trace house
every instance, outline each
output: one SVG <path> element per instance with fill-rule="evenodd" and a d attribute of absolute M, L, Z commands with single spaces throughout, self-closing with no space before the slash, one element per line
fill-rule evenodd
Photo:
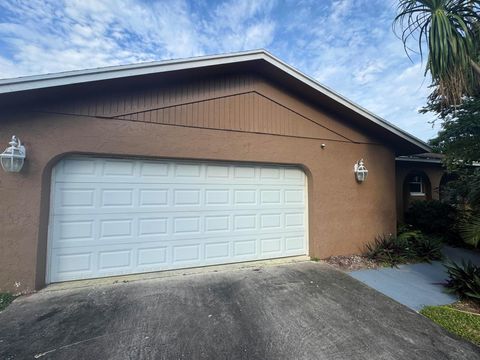
<path fill-rule="evenodd" d="M 0 144 L 7 145 L 14 134 L 25 148 L 25 162 L 19 172 L 0 171 L 1 218 L 0 223 L 0 291 L 30 291 L 55 282 L 301 255 L 324 258 L 334 255 L 358 253 L 378 234 L 395 232 L 404 181 L 399 189 L 396 173 L 408 180 L 409 189 L 415 187 L 410 173 L 421 165 L 412 155 L 431 151 L 425 143 L 328 89 L 263 50 L 231 54 L 0 80 Z M 426 170 L 419 169 L 431 179 L 420 184 L 417 192 L 427 196 L 438 181 Z"/>
<path fill-rule="evenodd" d="M 444 190 L 448 182 L 454 179 L 454 176 L 448 173 L 443 165 L 443 155 L 435 153 L 424 153 L 411 156 L 400 156 L 396 158 L 396 189 L 397 217 L 400 223 L 403 219 L 403 215 L 413 201 L 430 200 L 441 200 L 445 197 Z"/>

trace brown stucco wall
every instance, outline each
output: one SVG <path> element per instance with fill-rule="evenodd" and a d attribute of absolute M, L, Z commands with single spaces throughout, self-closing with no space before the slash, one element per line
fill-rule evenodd
<path fill-rule="evenodd" d="M 432 199 L 437 200 L 439 199 L 439 193 L 440 183 L 445 171 L 441 164 L 422 162 L 396 161 L 396 189 L 397 215 L 399 223 L 403 221 L 404 213 L 411 201 L 416 200 L 428 200 Z M 425 174 L 429 181 L 428 191 L 425 197 L 410 197 L 406 187 L 405 180 L 408 175 L 413 172 L 420 172 Z"/>
<path fill-rule="evenodd" d="M 305 103 L 300 99 L 263 80 L 249 77 L 250 82 L 242 81 L 242 88 L 231 78 L 221 82 L 223 91 L 211 86 L 207 95 L 199 90 L 181 100 L 182 89 L 169 94 L 167 86 L 155 93 L 156 88 L 150 88 L 146 91 L 133 89 L 128 93 L 93 94 L 89 97 L 31 106 L 36 111 L 18 112 L 3 118 L 0 127 L 0 144 L 7 144 L 11 134 L 19 135 L 27 149 L 27 160 L 21 173 L 11 174 L 0 172 L 0 211 L 3 215 L 0 221 L 0 291 L 30 291 L 44 286 L 50 190 L 50 178 L 52 167 L 64 156 L 75 153 L 102 155 L 257 162 L 300 165 L 308 176 L 309 209 L 309 256 L 324 258 L 334 255 L 357 253 L 378 234 L 394 232 L 396 221 L 395 198 L 395 163 L 393 151 L 348 123 L 348 119 L 323 111 L 321 107 Z M 369 170 L 368 180 L 362 184 L 355 183 L 352 165 L 363 157 Z M 134 97 L 141 92 L 150 94 L 148 100 L 140 101 Z M 121 111 L 112 117 L 112 108 Z M 165 106 L 165 98 L 169 98 L 170 104 Z"/>

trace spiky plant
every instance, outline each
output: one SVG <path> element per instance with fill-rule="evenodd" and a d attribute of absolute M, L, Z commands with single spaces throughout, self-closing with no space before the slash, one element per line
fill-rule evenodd
<path fill-rule="evenodd" d="M 472 300 L 476 302 L 480 302 L 480 267 L 474 264 L 470 261 L 466 262 L 464 261 L 460 264 L 450 261 L 446 261 L 445 266 L 449 277 L 445 285 L 450 293 L 455 293 L 461 297 Z"/>
<path fill-rule="evenodd" d="M 393 27 L 395 32 L 401 39 L 408 54 L 414 50 L 410 47 L 411 39 L 417 43 L 418 51 L 422 59 L 426 49 L 428 49 L 428 58 L 426 63 L 425 74 L 430 73 L 440 99 L 444 105 L 458 105 L 464 95 L 470 95 L 479 88 L 480 68 L 478 56 L 480 48 L 479 44 L 480 0 L 399 0 L 398 8 Z"/>

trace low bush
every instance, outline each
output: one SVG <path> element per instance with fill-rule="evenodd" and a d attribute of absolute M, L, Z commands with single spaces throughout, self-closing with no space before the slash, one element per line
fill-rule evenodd
<path fill-rule="evenodd" d="M 3 311 L 15 298 L 12 294 L 8 293 L 0 293 L 0 311 Z"/>
<path fill-rule="evenodd" d="M 406 223 L 428 235 L 434 235 L 442 237 L 446 240 L 449 238 L 458 238 L 455 224 L 456 224 L 457 213 L 456 209 L 452 205 L 436 200 L 431 200 L 427 201 L 413 201 L 405 213 L 404 219 Z"/>
<path fill-rule="evenodd" d="M 444 264 L 448 274 L 448 279 L 445 285 L 449 292 L 457 294 L 461 299 L 468 299 L 480 303 L 480 267 L 474 264 L 470 261 L 467 262 L 463 261 L 460 265 L 452 261 L 448 261 Z"/>
<path fill-rule="evenodd" d="M 391 266 L 396 266 L 403 263 L 422 262 L 428 262 L 441 259 L 442 257 L 441 249 L 442 245 L 440 241 L 433 237 L 426 236 L 418 230 L 409 230 L 401 232 L 397 237 L 391 234 L 379 236 L 371 243 L 366 245 L 365 256 L 370 259 Z"/>

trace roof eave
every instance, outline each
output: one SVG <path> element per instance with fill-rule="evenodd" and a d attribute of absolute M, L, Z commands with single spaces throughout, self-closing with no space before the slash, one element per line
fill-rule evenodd
<path fill-rule="evenodd" d="M 439 159 L 426 159 L 407 157 L 396 157 L 395 161 L 406 162 L 427 163 L 432 164 L 442 164 L 442 161 Z"/>
<path fill-rule="evenodd" d="M 265 54 L 265 51 L 256 50 L 252 51 L 222 55 L 205 56 L 194 58 L 160 61 L 138 64 L 113 66 L 94 69 L 80 70 L 71 71 L 41 75 L 29 76 L 0 80 L 0 94 L 32 90 L 91 82 L 138 76 L 185 70 L 225 64 L 226 63 L 235 63 L 255 60 L 259 60 L 259 55 Z"/>

